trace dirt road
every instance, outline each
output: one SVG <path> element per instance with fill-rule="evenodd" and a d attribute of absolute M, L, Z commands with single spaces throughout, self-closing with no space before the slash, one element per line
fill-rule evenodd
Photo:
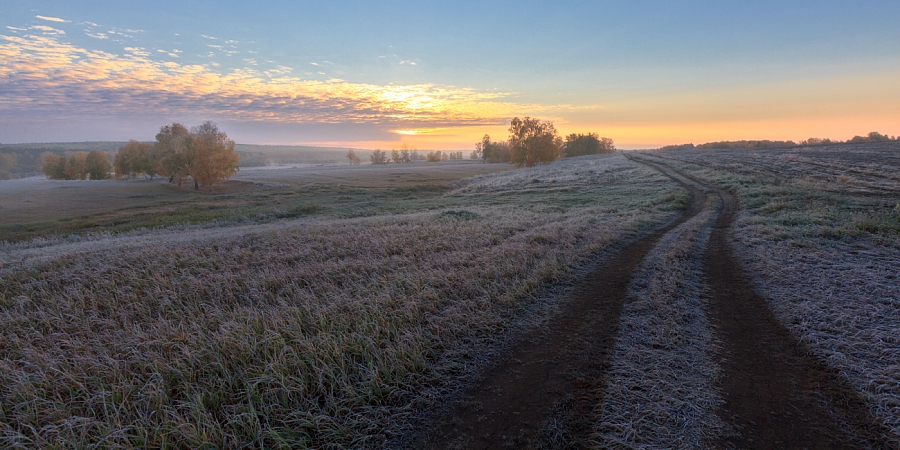
<path fill-rule="evenodd" d="M 691 192 L 692 202 L 679 218 L 648 236 L 624 247 L 620 252 L 597 266 L 585 277 L 551 323 L 518 342 L 490 368 L 483 373 L 481 381 L 464 394 L 462 399 L 426 434 L 423 444 L 429 448 L 537 448 L 555 423 L 564 429 L 571 448 L 582 448 L 590 431 L 589 411 L 601 402 L 606 370 L 619 327 L 619 321 L 631 275 L 664 234 L 701 212 L 708 192 L 720 196 L 722 207 L 710 236 L 703 263 L 710 299 L 709 315 L 722 349 L 721 361 L 723 372 L 719 387 L 726 404 L 717 414 L 736 428 L 740 434 L 725 441 L 708 443 L 711 448 L 891 448 L 891 444 L 879 439 L 887 435 L 868 412 L 862 399 L 831 370 L 806 352 L 801 344 L 776 319 L 763 300 L 755 293 L 732 252 L 727 235 L 737 209 L 736 199 L 729 193 L 654 162 L 632 158 L 669 176 Z"/>
<path fill-rule="evenodd" d="M 862 398 L 849 387 L 844 380 L 805 350 L 803 346 L 775 317 L 764 300 L 754 291 L 728 243 L 728 232 L 737 211 L 737 202 L 734 196 L 724 190 L 705 184 L 722 199 L 722 207 L 711 234 L 704 258 L 706 282 L 710 289 L 710 316 L 724 351 L 722 365 L 723 373 L 719 387 L 726 403 L 719 415 L 735 424 L 741 435 L 728 439 L 726 443 L 739 448 L 808 448 L 812 449 L 865 448 L 892 448 L 890 443 L 880 440 L 890 432 L 880 427 L 868 411 Z M 703 183 L 673 169 L 644 161 L 648 165 L 670 176 L 688 179 L 699 184 Z"/>
<path fill-rule="evenodd" d="M 595 267 L 576 287 L 571 298 L 551 322 L 512 347 L 494 366 L 483 373 L 481 382 L 463 396 L 463 402 L 455 406 L 427 437 L 426 445 L 430 448 L 460 448 L 473 449 L 530 448 L 540 441 L 540 433 L 550 417 L 565 409 L 570 417 L 583 417 L 601 400 L 588 393 L 601 391 L 610 351 L 618 331 L 619 319 L 632 273 L 663 235 L 702 211 L 706 198 L 705 193 L 689 185 L 692 201 L 688 208 L 677 218 L 666 226 L 626 246 L 617 254 Z M 578 434 L 579 423 L 566 425 Z"/>

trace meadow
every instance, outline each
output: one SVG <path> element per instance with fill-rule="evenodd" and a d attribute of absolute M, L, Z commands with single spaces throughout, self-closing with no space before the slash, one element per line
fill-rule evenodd
<path fill-rule="evenodd" d="M 28 179 L 0 182 L 0 190 L 41 207 L 23 208 L 4 195 L 0 209 L 20 208 L 19 221 L 4 216 L 0 249 L 0 446 L 14 448 L 416 448 L 440 419 L 520 342 L 535 336 L 571 309 L 573 293 L 592 270 L 659 230 L 660 235 L 629 277 L 602 375 L 581 396 L 595 403 L 575 414 L 571 396 L 545 408 L 533 448 L 720 448 L 754 432 L 736 425 L 727 405 L 727 342 L 715 305 L 708 250 L 726 206 L 722 189 L 737 202 L 733 225 L 722 230 L 756 293 L 809 358 L 820 362 L 862 400 L 869 427 L 862 434 L 825 392 L 809 394 L 843 428 L 835 433 L 858 448 L 891 448 L 900 445 L 900 302 L 896 280 L 900 259 L 900 148 L 896 143 L 778 149 L 675 150 L 570 158 L 529 169 L 465 161 L 374 166 L 326 166 L 247 169 L 212 192 L 198 193 L 152 181 L 66 182 Z M 85 193 L 106 199 L 78 207 Z M 506 436 L 495 436 L 501 446 L 514 446 Z M 561 353 L 580 343 L 559 342 Z M 583 383 L 578 373 L 564 375 Z"/>
<path fill-rule="evenodd" d="M 0 441 L 6 447 L 258 447 L 303 448 L 376 447 L 402 441 L 441 399 L 462 387 L 522 316 L 550 301 L 539 294 L 550 284 L 563 283 L 595 256 L 666 221 L 685 204 L 687 195 L 661 174 L 614 155 L 567 160 L 543 167 L 479 176 L 447 184 L 447 170 L 362 166 L 354 173 L 393 187 L 366 188 L 351 183 L 323 187 L 277 171 L 260 172 L 262 189 L 234 198 L 191 197 L 214 203 L 228 214 L 194 224 L 188 221 L 153 229 L 134 223 L 131 230 L 108 230 L 7 241 L 0 249 L 0 386 Z M 319 206 L 298 218 L 277 214 L 313 202 Z M 468 163 L 471 169 L 500 167 Z"/>
<path fill-rule="evenodd" d="M 257 168 L 244 168 L 230 180 L 213 186 L 211 190 L 196 192 L 189 186 L 177 186 L 159 179 L 69 181 L 45 179 L 39 176 L 10 180 L 0 184 L 0 241 L 19 241 L 50 236 L 116 233 L 144 228 L 150 229 L 175 225 L 208 223 L 214 221 L 255 223 L 311 214 L 343 216 L 377 214 L 386 209 L 405 208 L 413 197 L 428 198 L 441 195 L 448 184 L 462 178 L 512 169 L 508 164 L 480 164 L 474 161 L 431 163 L 419 162 L 402 166 L 352 167 L 345 165 L 303 164 Z"/>

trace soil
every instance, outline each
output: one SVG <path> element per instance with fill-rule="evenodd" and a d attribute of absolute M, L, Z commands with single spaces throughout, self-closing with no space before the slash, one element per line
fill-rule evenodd
<path fill-rule="evenodd" d="M 671 172 L 713 190 L 722 200 L 722 207 L 711 233 L 704 257 L 705 280 L 710 289 L 710 317 L 723 352 L 721 363 L 723 373 L 718 386 L 725 402 L 718 415 L 736 426 L 739 434 L 722 442 L 709 444 L 713 447 L 760 449 L 779 448 L 808 449 L 895 448 L 889 441 L 890 430 L 879 425 L 869 412 L 863 399 L 835 372 L 809 353 L 799 341 L 778 321 L 765 302 L 753 289 L 748 278 L 738 262 L 728 241 L 728 233 L 737 211 L 737 201 L 729 192 L 708 185 L 675 170 L 647 163 L 670 176 Z"/>
<path fill-rule="evenodd" d="M 666 166 L 640 161 L 662 172 L 690 191 L 692 200 L 688 209 L 672 223 L 629 245 L 588 272 L 549 324 L 530 333 L 501 356 L 426 435 L 422 447 L 440 448 L 493 449 L 504 448 L 540 448 L 549 441 L 563 440 L 565 449 L 586 447 L 584 440 L 591 431 L 590 411 L 601 403 L 605 376 L 632 273 L 665 233 L 701 212 L 707 195 L 696 184 L 721 197 L 722 208 L 713 227 L 703 261 L 710 300 L 709 314 L 721 351 L 722 376 L 718 386 L 725 402 L 718 415 L 736 427 L 737 434 L 723 441 L 707 443 L 714 448 L 792 448 L 827 449 L 850 448 L 894 448 L 898 443 L 889 441 L 890 432 L 871 416 L 864 401 L 839 375 L 809 353 L 774 316 L 763 299 L 754 291 L 727 239 L 738 206 L 730 193 L 706 184 Z"/>
<path fill-rule="evenodd" d="M 481 381 L 473 386 L 439 423 L 433 427 L 424 444 L 428 448 L 496 449 L 503 448 L 537 448 L 550 420 L 557 418 L 562 410 L 572 423 L 563 424 L 575 437 L 589 434 L 589 423 L 577 423 L 579 417 L 587 419 L 591 410 L 602 400 L 596 397 L 604 385 L 604 377 L 618 328 L 627 288 L 635 269 L 664 234 L 702 211 L 707 196 L 699 190 L 690 186 L 692 203 L 677 219 L 646 237 L 626 245 L 620 252 L 596 266 L 578 284 L 555 318 L 514 345 L 490 368 L 483 372 Z"/>

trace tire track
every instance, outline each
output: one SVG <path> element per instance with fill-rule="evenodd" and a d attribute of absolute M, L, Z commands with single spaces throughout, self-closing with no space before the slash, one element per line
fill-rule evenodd
<path fill-rule="evenodd" d="M 737 211 L 737 201 L 731 194 L 673 169 L 636 158 L 632 158 L 671 176 L 680 176 L 715 191 L 722 201 L 722 209 L 711 233 L 704 261 L 707 282 L 710 288 L 710 318 L 724 351 L 723 374 L 719 387 L 726 402 L 719 415 L 734 422 L 741 435 L 710 445 L 746 448 L 803 448 L 828 449 L 851 448 L 893 448 L 888 440 L 889 432 L 870 414 L 863 399 L 835 372 L 809 353 L 804 347 L 775 317 L 764 300 L 756 294 L 728 243 L 728 233 Z"/>
<path fill-rule="evenodd" d="M 701 190 L 679 181 L 691 194 L 691 204 L 677 219 L 643 238 L 630 243 L 617 253 L 596 266 L 578 284 L 559 312 L 549 323 L 514 344 L 494 366 L 483 372 L 481 381 L 462 394 L 462 401 L 451 407 L 449 411 L 428 433 L 421 446 L 432 448 L 496 449 L 501 448 L 532 448 L 538 446 L 542 429 L 564 409 L 573 423 L 564 425 L 579 438 L 585 438 L 591 433 L 591 423 L 577 423 L 578 418 L 586 419 L 590 411 L 600 402 L 609 360 L 618 331 L 620 317 L 632 273 L 665 234 L 702 211 L 707 196 Z"/>

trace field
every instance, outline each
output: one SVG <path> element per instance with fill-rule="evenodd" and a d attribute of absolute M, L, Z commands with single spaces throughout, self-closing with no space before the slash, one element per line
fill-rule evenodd
<path fill-rule="evenodd" d="M 0 249 L 0 446 L 16 448 L 472 448 L 572 448 L 833 447 L 888 448 L 900 446 L 900 319 L 896 277 L 900 259 L 900 150 L 896 143 L 791 149 L 640 152 L 568 159 L 530 169 L 470 162 L 353 167 L 337 166 L 247 169 L 212 192 L 194 192 L 153 181 L 67 182 L 27 179 L 1 182 Z"/>
<path fill-rule="evenodd" d="M 338 165 L 295 165 L 242 169 L 233 179 L 197 193 L 188 186 L 177 187 L 160 179 L 81 181 L 46 180 L 42 176 L 4 181 L 0 187 L 0 239 L 17 241 L 52 235 L 117 232 L 182 224 L 199 224 L 213 221 L 242 222 L 258 222 L 314 213 L 339 216 L 377 214 L 384 208 L 394 208 L 413 197 L 427 198 L 440 195 L 449 183 L 461 178 L 507 170 L 512 167 L 504 164 L 480 164 L 474 161 L 429 164 L 421 162 L 400 166 L 391 165 L 379 167 Z"/>

